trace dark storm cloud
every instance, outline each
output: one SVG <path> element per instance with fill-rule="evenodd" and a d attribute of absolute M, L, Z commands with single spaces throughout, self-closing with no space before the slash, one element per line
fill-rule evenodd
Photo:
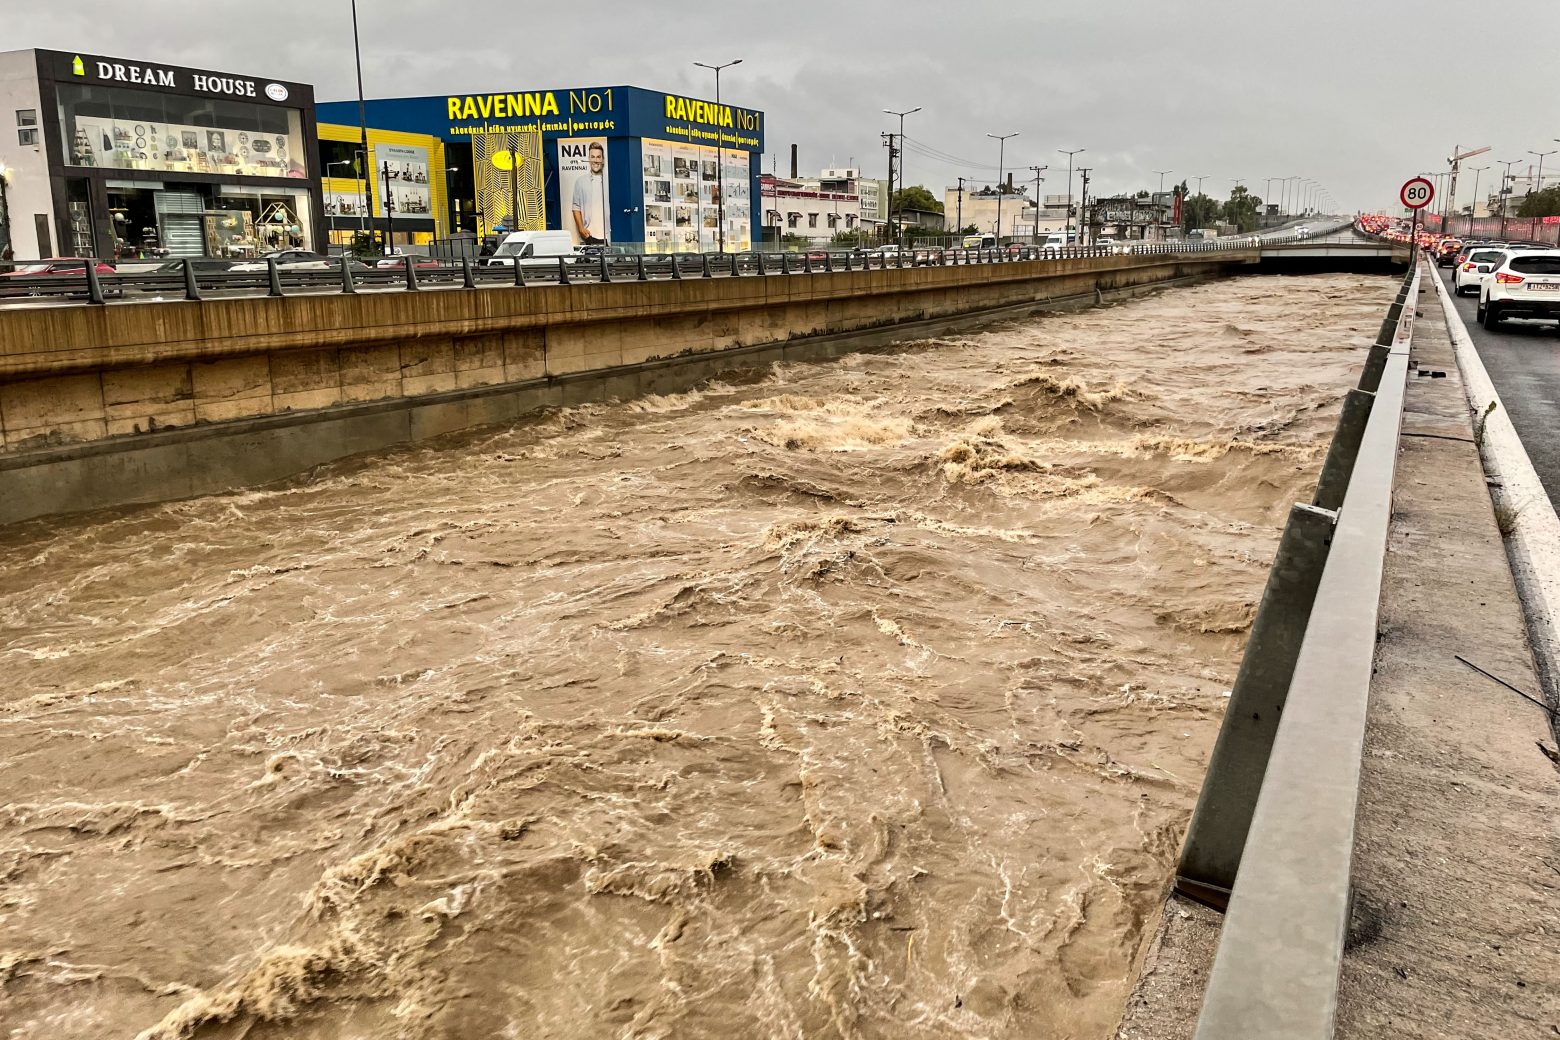
<path fill-rule="evenodd" d="M 723 99 L 767 111 L 770 156 L 785 173 L 791 142 L 799 144 L 803 172 L 851 162 L 884 175 L 883 108 L 925 108 L 907 119 L 907 181 L 940 190 L 961 175 L 982 183 L 996 180 L 997 147 L 985 134 L 1018 132 L 1005 151 L 1011 169 L 1049 163 L 1046 191 L 1064 192 L 1066 159 L 1057 148 L 1080 148 L 1100 193 L 1157 187 L 1156 169 L 1174 170 L 1167 182 L 1202 174 L 1208 193 L 1227 193 L 1235 177 L 1262 195 L 1267 178 L 1301 174 L 1322 182 L 1347 209 L 1387 206 L 1404 176 L 1440 168 L 1454 144 L 1494 145 L 1491 158 L 1529 160 L 1525 150 L 1550 148 L 1560 129 L 1542 106 L 1499 105 L 1486 88 L 1452 87 L 1450 68 L 1550 69 L 1560 29 L 1560 4 L 1526 4 L 1519 19 L 1468 31 L 1475 9 L 1464 0 L 1275 2 L 1219 0 L 1068 3 L 902 1 L 676 4 L 602 0 L 544 4 L 525 0 L 359 0 L 367 91 L 372 97 L 619 84 L 710 96 L 711 79 L 691 62 L 745 61 L 722 75 Z M 355 96 L 348 0 L 78 0 L 71 4 L 0 0 L 1 46 L 85 50 L 313 82 L 322 100 Z"/>

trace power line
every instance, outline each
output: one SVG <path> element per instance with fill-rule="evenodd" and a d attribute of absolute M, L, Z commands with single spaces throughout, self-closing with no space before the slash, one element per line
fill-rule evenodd
<path fill-rule="evenodd" d="M 932 159 L 957 168 L 989 172 L 998 172 L 998 167 L 952 154 L 927 143 L 905 135 L 903 139 L 907 149 L 922 157 Z"/>

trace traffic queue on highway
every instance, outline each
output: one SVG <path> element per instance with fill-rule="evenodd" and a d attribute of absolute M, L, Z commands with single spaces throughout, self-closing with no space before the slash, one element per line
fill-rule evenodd
<path fill-rule="evenodd" d="M 1475 318 L 1486 330 L 1497 331 L 1509 320 L 1560 321 L 1560 249 L 1551 244 L 1521 240 L 1467 239 L 1420 230 L 1417 239 L 1422 252 L 1440 267 L 1450 268 L 1450 288 L 1455 296 L 1478 296 Z M 1355 226 L 1360 232 L 1396 242 L 1409 243 L 1416 237 L 1409 220 L 1368 213 L 1359 217 Z"/>

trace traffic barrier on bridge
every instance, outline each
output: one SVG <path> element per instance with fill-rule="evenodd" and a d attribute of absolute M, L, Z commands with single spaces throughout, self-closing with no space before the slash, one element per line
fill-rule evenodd
<path fill-rule="evenodd" d="M 9 301 L 51 299 L 102 304 L 108 296 L 127 301 L 136 292 L 151 300 L 169 292 L 182 292 L 186 299 L 199 300 L 248 295 L 282 296 L 330 291 L 351 294 L 365 287 L 414 291 L 435 288 L 484 288 L 500 285 L 595 283 L 614 281 L 613 268 L 631 268 L 636 280 L 684 279 L 683 262 L 695 263 L 702 277 L 739 276 L 746 269 L 759 276 L 772 271 L 759 251 L 721 254 L 639 255 L 614 259 L 604 254 L 586 261 L 559 257 L 556 269 L 548 266 L 526 269 L 517 263 L 478 266 L 466 258 L 430 263 L 424 260 L 410 272 L 403 257 L 383 266 L 370 267 L 347 258 L 332 258 L 329 263 L 289 265 L 266 257 L 263 262 L 237 261 L 239 270 L 200 270 L 192 258 L 183 258 L 162 269 L 132 273 L 99 273 L 97 260 L 86 264 L 81 274 L 0 277 L 0 307 Z M 792 264 L 790 252 L 781 253 L 781 273 L 830 274 L 857 270 L 853 262 L 859 254 L 863 270 L 1055 261 L 1110 256 L 1198 256 L 1213 252 L 1251 251 L 1253 243 L 1246 237 L 1228 239 L 1104 247 L 1099 246 L 1051 248 L 1015 245 L 1000 249 L 915 249 L 893 253 L 878 252 L 826 251 L 820 264 L 812 251 L 803 252 L 800 264 Z"/>
<path fill-rule="evenodd" d="M 1176 887 L 1182 894 L 1227 912 L 1205 994 L 1195 1040 L 1327 1040 L 1331 1035 L 1350 906 L 1354 823 L 1392 492 L 1420 271 L 1410 270 L 1391 308 L 1398 320 L 1374 344 L 1343 409 L 1313 503 L 1293 506 L 1253 626 L 1178 865 Z"/>

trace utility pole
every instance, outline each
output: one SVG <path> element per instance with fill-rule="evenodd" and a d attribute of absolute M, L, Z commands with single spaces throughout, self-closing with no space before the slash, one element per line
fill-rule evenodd
<path fill-rule="evenodd" d="M 1034 175 L 1036 191 L 1035 200 L 1036 209 L 1033 232 L 1034 244 L 1039 245 L 1038 240 L 1040 213 L 1042 206 L 1042 198 L 1041 189 L 1044 179 L 1040 174 L 1048 169 L 1048 165 L 1029 166 Z"/>
<path fill-rule="evenodd" d="M 390 189 L 390 170 L 388 161 L 383 162 L 384 205 L 386 221 L 385 255 L 391 255 L 394 249 L 393 226 L 394 199 Z"/>
<path fill-rule="evenodd" d="M 885 133 L 881 135 L 888 150 L 888 183 L 890 194 L 888 201 L 888 211 L 885 232 L 894 233 L 896 243 L 898 239 L 893 227 L 895 210 L 894 190 L 896 163 L 898 152 L 895 143 L 895 135 L 891 133 Z"/>
<path fill-rule="evenodd" d="M 1498 163 L 1502 163 L 1507 167 L 1502 182 L 1502 187 L 1500 192 L 1501 200 L 1501 223 L 1500 238 L 1504 240 L 1506 236 L 1509 199 L 1511 193 L 1510 182 L 1511 176 L 1510 172 L 1511 166 L 1521 160 L 1501 161 L 1497 160 Z"/>
<path fill-rule="evenodd" d="M 1073 233 L 1073 198 L 1072 189 L 1073 157 L 1086 149 L 1079 149 L 1073 150 L 1057 149 L 1061 153 L 1067 154 L 1069 159 L 1068 170 L 1068 188 L 1067 193 L 1068 199 L 1064 239 Z"/>
<path fill-rule="evenodd" d="M 1091 168 L 1083 168 L 1079 167 L 1081 183 L 1080 217 L 1085 218 L 1080 221 L 1079 240 L 1079 245 L 1086 245 L 1088 237 L 1092 231 L 1092 223 L 1086 219 L 1089 211 L 1089 200 L 1088 185 Z"/>
<path fill-rule="evenodd" d="M 956 233 L 962 236 L 963 232 L 962 211 L 962 201 L 965 177 L 958 177 L 957 200 Z"/>

